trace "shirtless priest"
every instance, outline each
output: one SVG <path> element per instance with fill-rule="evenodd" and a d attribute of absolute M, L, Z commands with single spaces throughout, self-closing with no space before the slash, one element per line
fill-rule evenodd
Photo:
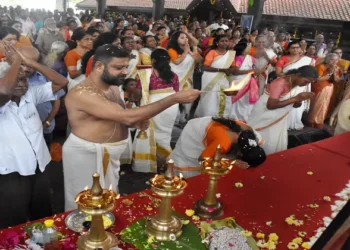
<path fill-rule="evenodd" d="M 63 158 L 65 193 L 65 211 L 77 208 L 74 200 L 76 195 L 88 185 L 91 185 L 92 175 L 96 172 L 100 173 L 102 187 L 108 188 L 111 184 L 112 190 L 117 190 L 119 178 L 120 163 L 119 159 L 128 144 L 128 127 L 147 128 L 149 124 L 149 119 L 176 103 L 184 104 L 193 102 L 201 93 L 197 90 L 189 90 L 179 92 L 152 104 L 135 109 L 125 109 L 125 104 L 120 94 L 118 86 L 122 85 L 128 71 L 129 53 L 113 45 L 105 45 L 97 49 L 94 56 L 92 72 L 89 77 L 69 92 L 66 98 L 66 105 L 72 132 L 63 146 Z"/>

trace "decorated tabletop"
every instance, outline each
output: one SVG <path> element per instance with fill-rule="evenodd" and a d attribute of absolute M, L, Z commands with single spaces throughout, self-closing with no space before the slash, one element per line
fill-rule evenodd
<path fill-rule="evenodd" d="M 324 226 L 329 224 L 332 218 L 345 202 L 344 200 L 349 192 L 346 188 L 350 178 L 350 153 L 338 153 L 337 149 L 349 148 L 350 140 L 350 134 L 332 138 L 326 141 L 302 146 L 269 156 L 264 164 L 254 169 L 242 170 L 234 168 L 229 174 L 219 180 L 217 196 L 224 205 L 224 215 L 221 219 L 233 217 L 237 223 L 246 230 L 245 235 L 252 235 L 258 243 L 262 249 L 302 249 L 309 249 L 309 242 L 315 241 L 322 231 Z M 154 207 L 158 202 L 157 197 L 153 196 L 150 190 L 121 197 L 117 202 L 115 212 L 116 222 L 108 231 L 118 234 L 125 228 L 145 216 L 155 214 L 158 209 Z M 205 195 L 208 183 L 208 176 L 201 175 L 196 177 L 188 179 L 188 186 L 183 195 L 173 199 L 173 207 L 176 213 L 180 214 L 195 224 L 199 226 L 200 222 L 199 217 L 192 215 L 194 203 Z M 66 249 L 73 248 L 79 234 L 71 232 L 65 225 L 64 220 L 68 213 L 63 213 L 53 217 L 60 232 L 68 238 L 64 242 Z M 0 231 L 0 246 L 4 243 L 4 239 L 11 240 L 11 237 L 23 232 L 24 225 L 15 227 Z M 269 234 L 277 242 L 277 246 L 265 244 L 260 238 L 264 238 L 267 242 Z M 128 249 L 132 247 L 121 242 L 119 248 Z M 23 244 L 22 237 L 19 242 Z M 154 246 L 161 249 L 160 245 Z"/>

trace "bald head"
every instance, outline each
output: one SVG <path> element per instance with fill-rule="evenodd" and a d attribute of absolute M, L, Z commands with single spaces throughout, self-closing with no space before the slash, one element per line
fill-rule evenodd
<path fill-rule="evenodd" d="M 40 58 L 40 54 L 38 50 L 36 48 L 32 47 L 24 47 L 17 50 L 22 53 L 24 57 L 28 59 L 33 61 L 38 62 Z M 23 63 L 22 62 L 21 68 L 24 73 L 26 77 L 30 77 L 34 74 L 35 70 L 35 69 L 30 67 Z"/>
<path fill-rule="evenodd" d="M 21 52 L 24 56 L 25 57 L 31 60 L 38 62 L 40 58 L 40 53 L 36 48 L 32 47 L 23 47 L 17 50 L 20 52 Z"/>

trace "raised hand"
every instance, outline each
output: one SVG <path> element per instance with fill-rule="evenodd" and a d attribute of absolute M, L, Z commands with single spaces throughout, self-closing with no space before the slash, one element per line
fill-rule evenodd
<path fill-rule="evenodd" d="M 188 90 L 180 91 L 175 94 L 175 101 L 178 103 L 182 104 L 191 103 L 197 99 L 201 93 L 199 90 L 191 89 Z"/>
<path fill-rule="evenodd" d="M 16 60 L 22 60 L 22 59 L 18 52 L 12 45 L 5 43 L 1 41 L 0 40 L 0 44 L 3 49 L 5 53 L 6 61 L 10 64 L 11 64 Z"/>
<path fill-rule="evenodd" d="M 239 160 L 235 160 L 233 164 L 236 168 L 243 169 L 248 169 L 250 167 L 249 164 L 243 161 Z"/>

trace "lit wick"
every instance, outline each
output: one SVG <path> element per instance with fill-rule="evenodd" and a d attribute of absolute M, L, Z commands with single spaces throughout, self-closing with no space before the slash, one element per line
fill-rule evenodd
<path fill-rule="evenodd" d="M 87 191 L 88 190 L 88 186 L 87 185 L 84 189 L 84 191 Z"/>
<path fill-rule="evenodd" d="M 109 189 L 110 192 L 112 189 L 112 184 L 110 184 Z"/>
<path fill-rule="evenodd" d="M 116 198 L 117 199 L 121 198 L 120 197 L 120 194 L 118 194 Z"/>
<path fill-rule="evenodd" d="M 181 173 L 179 173 L 180 180 L 184 179 L 183 178 L 183 174 Z"/>
<path fill-rule="evenodd" d="M 244 84 L 248 77 L 254 73 L 255 72 L 251 72 L 249 73 L 236 85 L 234 85 L 234 81 L 232 81 L 231 86 L 230 88 L 223 90 L 226 91 L 236 91 L 242 89 Z"/>
<path fill-rule="evenodd" d="M 157 178 L 158 175 L 155 175 L 154 178 L 152 178 L 151 182 L 154 183 Z"/>

